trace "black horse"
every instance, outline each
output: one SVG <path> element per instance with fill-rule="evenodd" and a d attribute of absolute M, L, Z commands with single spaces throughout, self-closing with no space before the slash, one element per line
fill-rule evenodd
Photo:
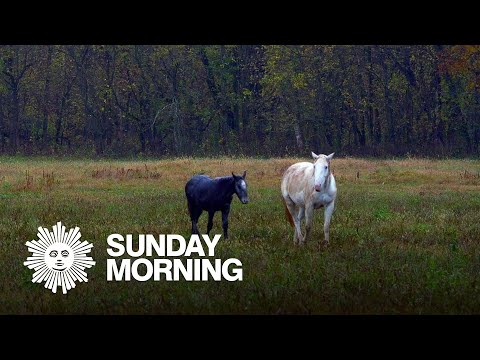
<path fill-rule="evenodd" d="M 247 184 L 245 183 L 246 170 L 242 176 L 238 176 L 232 173 L 232 176 L 220 177 L 213 179 L 205 175 L 195 175 L 186 183 L 185 190 L 188 204 L 188 208 L 192 223 L 192 234 L 199 234 L 197 224 L 200 216 L 205 209 L 209 214 L 207 230 L 208 235 L 213 227 L 213 219 L 215 212 L 222 211 L 222 224 L 225 238 L 228 238 L 228 217 L 230 210 L 230 206 L 235 193 L 243 204 L 248 204 Z"/>

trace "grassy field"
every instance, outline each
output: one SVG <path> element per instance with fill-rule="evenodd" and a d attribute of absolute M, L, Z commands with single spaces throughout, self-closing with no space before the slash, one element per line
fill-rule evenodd
<path fill-rule="evenodd" d="M 363 314 L 480 314 L 480 160 L 447 160 L 439 161 L 419 159 L 390 160 L 334 159 L 331 165 L 337 180 L 338 200 L 331 227 L 331 246 L 319 251 L 318 244 L 323 238 L 323 210 L 315 211 L 313 237 L 306 247 L 294 247 L 291 229 L 285 218 L 279 189 L 282 172 L 291 164 L 302 159 L 179 159 L 156 161 L 112 161 L 33 159 L 1 157 L 0 162 L 0 314 Z M 110 233 L 157 234 L 179 233 L 188 238 L 190 227 L 183 186 L 194 173 L 205 172 L 213 177 L 246 170 L 251 203 L 243 206 L 235 197 L 230 217 L 230 241 L 221 240 L 215 255 L 222 258 L 237 257 L 243 262 L 244 282 L 106 282 L 106 238 Z M 54 294 L 31 282 L 32 271 L 22 265 L 29 253 L 24 242 L 36 238 L 37 226 L 50 227 L 60 220 L 68 227 L 79 226 L 84 240 L 94 243 L 92 254 L 98 265 L 88 270 L 89 284 L 81 284 L 66 295 Z M 221 218 L 217 212 L 213 232 L 221 234 Z M 200 220 L 200 229 L 205 231 L 207 219 L 204 213 Z"/>

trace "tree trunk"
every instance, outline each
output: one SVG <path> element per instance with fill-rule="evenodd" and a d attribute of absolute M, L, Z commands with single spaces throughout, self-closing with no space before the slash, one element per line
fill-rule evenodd
<path fill-rule="evenodd" d="M 19 113 L 20 109 L 19 107 L 18 84 L 14 83 L 12 87 L 12 103 L 13 107 L 12 116 L 12 123 L 10 136 L 11 142 L 11 151 L 15 154 L 18 148 L 19 142 L 19 124 L 20 118 Z"/>
<path fill-rule="evenodd" d="M 370 143 L 372 145 L 375 137 L 374 130 L 374 121 L 373 98 L 373 66 L 372 53 L 373 51 L 372 46 L 368 46 L 367 49 L 368 83 L 367 95 L 368 105 L 367 117 L 368 135 Z"/>
<path fill-rule="evenodd" d="M 0 95 L 0 146 L 2 154 L 4 151 L 4 128 L 5 124 L 4 123 L 3 104 L 3 98 L 1 94 Z"/>
<path fill-rule="evenodd" d="M 60 109 L 57 113 L 56 124 L 55 122 L 56 129 L 56 133 L 55 137 L 56 141 L 56 144 L 61 145 L 62 124 L 63 122 L 63 104 L 62 104 Z"/>
<path fill-rule="evenodd" d="M 294 124 L 294 130 L 296 141 L 297 148 L 300 154 L 301 153 L 302 153 L 304 149 L 304 142 L 301 129 L 301 124 L 303 120 L 302 117 L 302 112 L 301 112 L 299 100 L 297 98 L 296 109 L 296 114 Z"/>
<path fill-rule="evenodd" d="M 53 46 L 49 45 L 47 55 L 45 75 L 44 95 L 43 104 L 43 110 L 42 133 L 42 138 L 43 146 L 45 149 L 48 145 L 48 116 L 49 106 L 50 80 L 50 68 L 52 60 Z"/>
<path fill-rule="evenodd" d="M 389 75 L 387 63 L 383 62 L 383 89 L 384 101 L 385 111 L 386 123 L 388 138 L 385 139 L 385 141 L 391 143 L 387 145 L 393 145 L 395 141 L 395 124 L 394 119 L 392 115 L 390 92 L 388 86 L 389 80 Z"/>

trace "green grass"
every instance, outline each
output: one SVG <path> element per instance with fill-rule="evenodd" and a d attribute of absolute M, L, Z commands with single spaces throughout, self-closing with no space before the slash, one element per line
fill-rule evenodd
<path fill-rule="evenodd" d="M 338 201 L 331 225 L 331 245 L 326 249 L 319 249 L 318 244 L 323 238 L 323 211 L 315 211 L 313 237 L 305 247 L 294 247 L 292 230 L 285 219 L 279 188 L 281 176 L 286 167 L 301 159 L 183 159 L 138 161 L 0 158 L 0 314 L 349 314 L 480 314 L 480 201 L 480 160 L 391 160 L 335 159 L 332 164 L 337 179 Z M 190 227 L 183 187 L 190 175 L 202 171 L 214 176 L 244 171 L 248 172 L 250 203 L 243 206 L 235 197 L 230 217 L 230 241 L 221 240 L 216 249 L 216 257 L 225 258 L 236 257 L 243 262 L 244 281 L 240 282 L 106 282 L 106 237 L 112 233 L 145 233 L 160 234 L 177 233 L 189 238 Z M 35 239 L 38 226 L 50 227 L 60 220 L 68 227 L 80 226 L 83 239 L 95 244 L 91 254 L 98 263 L 88 271 L 89 283 L 80 284 L 66 295 L 51 293 L 38 284 L 31 284 L 32 271 L 22 265 L 29 253 L 24 242 Z M 221 233 L 220 214 L 216 214 L 213 233 Z M 205 213 L 200 219 L 200 229 L 205 231 L 207 218 Z"/>

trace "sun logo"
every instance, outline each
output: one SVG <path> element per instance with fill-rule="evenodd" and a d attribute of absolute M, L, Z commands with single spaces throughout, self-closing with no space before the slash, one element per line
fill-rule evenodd
<path fill-rule="evenodd" d="M 81 233 L 79 227 L 72 228 L 66 233 L 66 228 L 59 222 L 52 227 L 53 233 L 46 228 L 39 227 L 37 235 L 39 240 L 26 241 L 26 245 L 32 254 L 23 264 L 30 269 L 34 269 L 35 271 L 32 277 L 32 283 L 39 283 L 45 281 L 45 287 L 56 293 L 58 286 L 61 286 L 63 294 L 75 287 L 75 281 L 88 282 L 87 275 L 84 270 L 93 266 L 95 263 L 92 258 L 87 256 L 93 246 L 86 241 L 80 242 Z"/>

